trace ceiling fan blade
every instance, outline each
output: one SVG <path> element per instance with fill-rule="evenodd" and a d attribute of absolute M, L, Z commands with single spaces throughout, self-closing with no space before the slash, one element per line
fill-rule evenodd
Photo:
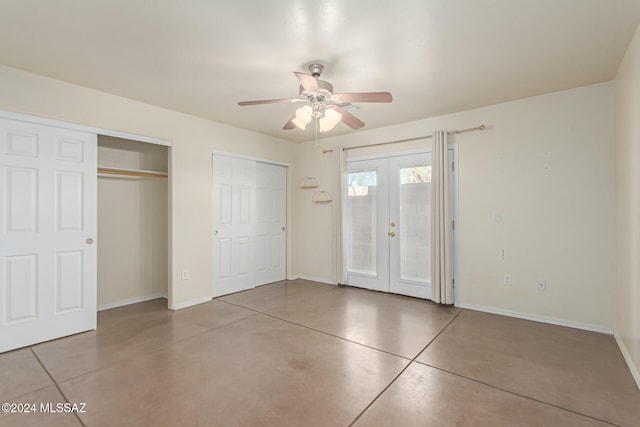
<path fill-rule="evenodd" d="M 315 77 L 311 75 L 299 72 L 293 72 L 305 90 L 311 92 L 315 93 L 319 93 L 320 89 L 319 89 L 317 81 Z"/>
<path fill-rule="evenodd" d="M 386 92 L 364 92 L 362 93 L 343 93 L 333 94 L 332 100 L 343 103 L 360 102 L 367 102 L 388 103 L 393 101 L 392 93 Z"/>
<path fill-rule="evenodd" d="M 366 124 L 359 119 L 342 108 L 334 106 L 330 108 L 334 109 L 342 115 L 341 121 L 353 129 L 359 129 L 361 128 Z"/>
<path fill-rule="evenodd" d="M 282 129 L 285 130 L 290 130 L 296 128 L 296 126 L 293 122 L 294 117 L 295 118 L 295 114 L 287 123 L 286 122 Z"/>
<path fill-rule="evenodd" d="M 306 101 L 305 100 L 298 98 L 286 98 L 284 99 L 259 100 L 251 101 L 242 101 L 238 102 L 238 105 L 242 106 L 255 105 L 267 104 L 282 103 L 293 103 L 297 102 Z"/>

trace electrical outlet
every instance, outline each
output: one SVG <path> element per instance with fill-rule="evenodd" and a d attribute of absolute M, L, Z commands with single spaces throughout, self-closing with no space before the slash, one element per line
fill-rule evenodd
<path fill-rule="evenodd" d="M 504 277 L 503 284 L 506 286 L 511 286 L 512 284 L 512 278 L 510 274 L 505 274 Z"/>
<path fill-rule="evenodd" d="M 188 280 L 189 278 L 189 270 L 185 269 L 183 269 L 181 273 L 181 279 L 184 280 Z"/>
<path fill-rule="evenodd" d="M 546 279 L 539 279 L 536 283 L 536 288 L 539 290 L 545 290 L 546 288 Z"/>

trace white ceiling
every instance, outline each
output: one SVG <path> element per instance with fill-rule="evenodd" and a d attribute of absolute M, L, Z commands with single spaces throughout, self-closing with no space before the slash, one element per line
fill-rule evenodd
<path fill-rule="evenodd" d="M 367 123 L 364 129 L 396 124 L 613 79 L 618 65 L 640 20 L 640 0 L 227 0 L 0 0 L 0 63 L 69 82 L 292 141 L 312 140 L 312 126 L 305 131 L 280 129 L 296 109 L 296 103 L 240 107 L 236 101 L 296 97 L 299 85 L 292 72 L 308 72 L 307 64 L 317 61 L 326 66 L 321 79 L 330 81 L 337 92 L 388 91 L 395 97 L 392 104 L 359 104 L 360 109 L 351 112 Z M 330 134 L 357 132 L 340 123 Z"/>

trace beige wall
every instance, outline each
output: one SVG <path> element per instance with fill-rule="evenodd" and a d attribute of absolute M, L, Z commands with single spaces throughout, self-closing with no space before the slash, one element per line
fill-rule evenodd
<path fill-rule="evenodd" d="M 609 82 L 391 127 L 370 130 L 322 140 L 319 148 L 308 142 L 299 147 L 298 170 L 315 176 L 322 187 L 329 187 L 332 179 L 330 154 L 322 154 L 321 149 L 339 145 L 350 146 L 408 138 L 428 134 L 437 129 L 462 129 L 485 123 L 489 128 L 482 132 L 472 132 L 452 137 L 449 142 L 458 144 L 459 200 L 459 242 L 458 303 L 463 306 L 485 309 L 598 330 L 611 331 L 613 324 L 614 200 L 613 169 L 613 84 Z M 296 225 L 299 230 L 296 241 L 298 274 L 334 281 L 334 273 L 331 214 L 328 206 L 312 205 L 306 192 L 297 188 Z M 400 150 L 416 147 L 420 142 L 386 146 L 384 150 Z M 537 291 L 535 284 L 538 278 L 547 279 L 547 290 Z M 503 221 L 499 223 L 492 222 L 492 211 L 502 211 Z M 503 274 L 512 274 L 513 286 L 503 287 Z M 349 156 L 361 156 L 365 150 L 349 150 Z M 505 260 L 501 259 L 501 249 L 505 249 Z"/>
<path fill-rule="evenodd" d="M 211 240 L 212 230 L 211 175 L 211 151 L 218 150 L 254 156 L 290 163 L 293 158 L 293 144 L 277 139 L 112 95 L 14 69 L 0 65 L 0 109 L 81 124 L 171 140 L 173 144 L 170 155 L 170 194 L 171 202 L 170 221 L 171 227 L 170 244 L 171 270 L 169 296 L 170 306 L 174 308 L 205 300 L 211 296 Z M 180 281 L 180 270 L 184 268 L 190 269 L 190 280 Z"/>
<path fill-rule="evenodd" d="M 97 280 L 98 308 L 102 309 L 168 295 L 168 180 L 163 178 L 147 178 L 110 175 L 98 175 L 98 251 Z M 98 135 L 98 167 L 151 170 L 167 172 L 168 147 Z"/>
<path fill-rule="evenodd" d="M 615 190 L 616 202 L 617 246 L 615 318 L 616 337 L 640 387 L 640 26 L 618 70 L 615 83 L 616 105 L 616 186 Z"/>
<path fill-rule="evenodd" d="M 464 128 L 484 123 L 490 127 L 487 131 L 467 133 L 451 140 L 459 145 L 459 194 L 460 268 L 457 279 L 460 304 L 563 321 L 569 324 L 605 329 L 613 327 L 612 290 L 613 274 L 613 83 L 605 83 L 420 121 L 321 140 L 321 146 L 365 144 L 418 136 L 440 128 Z M 293 144 L 277 139 L 5 67 L 0 67 L 0 109 L 172 140 L 174 144 L 170 154 L 171 252 L 170 303 L 174 308 L 205 299 L 211 294 L 211 150 L 222 150 L 291 163 L 289 211 L 289 276 L 306 276 L 328 281 L 335 281 L 333 242 L 332 204 L 311 204 L 312 191 L 296 187 L 302 176 L 316 176 L 322 189 L 332 190 L 331 157 L 312 143 Z M 513 275 L 513 287 L 503 287 L 501 277 L 507 272 Z M 547 291 L 535 290 L 535 280 L 547 278 Z M 492 223 L 492 211 L 501 210 L 503 223 Z M 180 281 L 180 269 L 190 269 L 190 281 Z M 504 248 L 507 257 L 502 262 L 499 251 Z M 402 149 L 417 145 L 406 144 L 392 149 Z"/>

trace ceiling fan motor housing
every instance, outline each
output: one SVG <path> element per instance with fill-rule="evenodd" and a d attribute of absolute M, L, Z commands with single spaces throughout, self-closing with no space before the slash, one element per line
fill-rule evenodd
<path fill-rule="evenodd" d="M 307 99 L 311 96 L 317 96 L 318 98 L 322 97 L 324 99 L 330 99 L 333 94 L 333 86 L 329 82 L 321 80 L 317 80 L 319 91 L 318 93 L 314 93 L 309 91 L 306 91 L 302 85 L 299 89 L 299 94 Z"/>

